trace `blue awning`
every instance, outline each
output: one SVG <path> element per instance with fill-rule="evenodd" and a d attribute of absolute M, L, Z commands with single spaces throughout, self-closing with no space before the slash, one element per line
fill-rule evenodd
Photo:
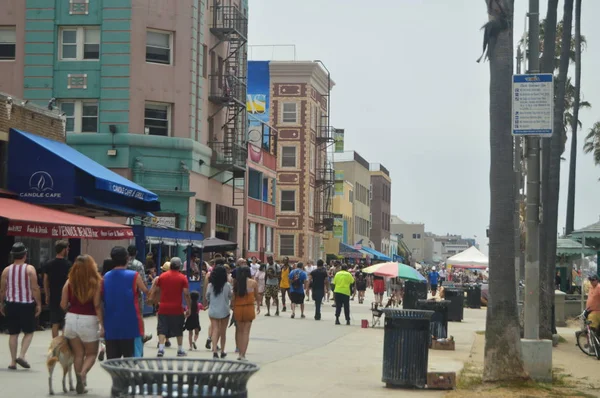
<path fill-rule="evenodd" d="M 361 258 L 372 257 L 371 255 L 364 251 L 363 250 L 357 249 L 349 245 L 348 245 L 341 242 L 339 244 L 339 252 L 338 254 L 348 258 Z"/>
<path fill-rule="evenodd" d="M 23 200 L 35 203 L 49 205 L 76 205 L 84 202 L 125 214 L 145 214 L 160 210 L 158 195 L 148 190 L 103 166 L 63 143 L 18 130 L 10 128 L 8 166 L 8 188 L 18 194 Z"/>
<path fill-rule="evenodd" d="M 388 256 L 380 252 L 365 246 L 364 247 L 363 245 L 362 250 L 372 255 L 375 260 L 386 261 L 392 261 L 392 259 Z"/>

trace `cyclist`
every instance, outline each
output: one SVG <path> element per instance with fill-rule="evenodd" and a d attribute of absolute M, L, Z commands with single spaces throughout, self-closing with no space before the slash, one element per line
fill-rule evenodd
<path fill-rule="evenodd" d="M 587 302 L 586 307 L 589 313 L 587 320 L 591 321 L 590 326 L 598 333 L 600 330 L 600 291 L 599 280 L 598 275 L 592 275 L 588 278 L 591 284 L 589 289 Z"/>

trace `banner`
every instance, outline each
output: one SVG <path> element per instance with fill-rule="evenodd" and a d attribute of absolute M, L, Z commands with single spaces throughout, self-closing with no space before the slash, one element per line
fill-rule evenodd
<path fill-rule="evenodd" d="M 247 101 L 246 105 L 249 116 L 248 119 L 249 135 L 248 139 L 249 143 L 259 148 L 263 146 L 269 147 L 270 136 L 263 131 L 263 125 L 269 123 L 270 113 L 270 82 L 269 61 L 248 61 L 247 82 Z"/>
<path fill-rule="evenodd" d="M 7 235 L 14 236 L 25 236 L 39 238 L 47 238 L 62 239 L 66 238 L 81 239 L 110 240 L 132 239 L 134 236 L 132 229 L 126 226 L 118 227 L 102 227 L 74 225 L 48 224 L 28 221 L 10 220 L 8 226 L 8 230 Z"/>
<path fill-rule="evenodd" d="M 337 154 L 338 153 L 344 152 L 344 129 L 335 129 L 334 132 L 334 150 Z"/>
<path fill-rule="evenodd" d="M 336 239 L 343 239 L 344 221 L 342 217 L 336 217 L 335 219 L 334 217 L 333 228 L 333 237 Z"/>
<path fill-rule="evenodd" d="M 343 196 L 344 192 L 344 172 L 341 170 L 336 170 L 335 173 L 335 196 Z"/>

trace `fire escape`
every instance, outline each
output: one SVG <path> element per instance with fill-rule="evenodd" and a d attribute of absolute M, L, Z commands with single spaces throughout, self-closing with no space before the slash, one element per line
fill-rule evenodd
<path fill-rule="evenodd" d="M 330 105 L 331 83 L 330 76 L 328 72 L 328 90 L 325 96 L 327 103 L 327 112 L 323 114 L 318 122 L 316 138 L 316 152 L 320 157 L 325 156 L 324 160 L 319 162 L 319 166 L 316 170 L 315 187 L 315 192 L 317 207 L 315 214 L 315 230 L 319 232 L 329 231 L 333 231 L 333 225 L 334 215 L 332 211 L 335 182 L 335 173 L 332 162 L 328 159 L 328 149 L 334 142 L 333 132 L 334 128 L 330 124 Z"/>
<path fill-rule="evenodd" d="M 214 122 L 216 117 L 225 109 L 224 123 L 221 127 L 219 132 L 214 133 L 209 139 L 208 145 L 212 150 L 212 167 L 219 171 L 210 178 L 223 173 L 230 173 L 231 177 L 222 184 L 231 182 L 233 194 L 232 201 L 233 206 L 243 206 L 245 202 L 245 177 L 247 166 L 246 162 L 248 154 L 246 132 L 247 51 L 246 50 L 248 23 L 248 18 L 235 6 L 224 6 L 220 4 L 219 0 L 215 0 L 212 9 L 211 33 L 219 40 L 210 50 L 211 52 L 223 44 L 227 46 L 227 53 L 218 66 L 218 71 L 212 71 L 209 77 L 209 101 L 219 107 L 209 118 L 209 122 Z"/>

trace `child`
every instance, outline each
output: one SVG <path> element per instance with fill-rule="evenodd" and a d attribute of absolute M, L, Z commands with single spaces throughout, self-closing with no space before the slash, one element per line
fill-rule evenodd
<path fill-rule="evenodd" d="M 189 317 L 185 320 L 185 328 L 188 332 L 188 337 L 190 350 L 197 349 L 196 342 L 199 336 L 199 333 L 201 329 L 200 324 L 199 315 L 199 311 L 204 310 L 203 304 L 199 303 L 200 294 L 196 291 L 192 291 L 190 294 L 191 300 L 191 304 L 190 313 Z"/>

